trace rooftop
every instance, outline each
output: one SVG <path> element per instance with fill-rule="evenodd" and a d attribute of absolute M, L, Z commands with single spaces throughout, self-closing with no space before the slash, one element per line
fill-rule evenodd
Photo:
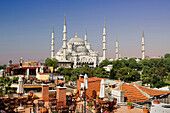
<path fill-rule="evenodd" d="M 130 84 L 123 84 L 122 86 L 122 90 L 124 90 L 125 94 L 126 95 L 124 95 L 126 99 L 125 100 L 126 102 L 130 102 L 137 103 L 149 101 L 149 99 L 145 96 L 134 86 Z"/>
<path fill-rule="evenodd" d="M 141 86 L 136 86 L 146 93 L 152 96 L 162 95 L 167 94 L 169 94 L 170 92 L 170 91 L 162 91 L 151 89 Z"/>

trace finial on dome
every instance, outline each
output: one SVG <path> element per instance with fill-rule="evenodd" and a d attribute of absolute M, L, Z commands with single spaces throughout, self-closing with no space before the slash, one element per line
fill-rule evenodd
<path fill-rule="evenodd" d="M 143 32 L 142 37 L 144 37 L 144 29 Z"/>
<path fill-rule="evenodd" d="M 75 37 L 76 39 L 77 37 L 77 31 Z"/>

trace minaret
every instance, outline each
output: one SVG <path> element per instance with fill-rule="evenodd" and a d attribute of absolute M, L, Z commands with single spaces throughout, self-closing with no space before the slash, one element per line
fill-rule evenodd
<path fill-rule="evenodd" d="M 54 25 L 52 29 L 51 44 L 51 59 L 54 58 Z"/>
<path fill-rule="evenodd" d="M 104 22 L 103 35 L 103 60 L 107 59 L 106 58 L 106 31 L 105 20 L 104 18 Z"/>
<path fill-rule="evenodd" d="M 116 60 L 119 59 L 119 55 L 118 42 L 118 38 L 116 38 Z"/>
<path fill-rule="evenodd" d="M 67 47 L 66 42 L 67 44 L 66 32 L 67 34 L 66 29 L 66 17 L 64 15 L 64 22 L 63 35 L 63 57 L 65 61 L 66 59 L 66 51 Z"/>
<path fill-rule="evenodd" d="M 87 28 L 85 31 L 85 36 L 84 40 L 85 42 L 85 46 L 87 43 Z"/>
<path fill-rule="evenodd" d="M 145 57 L 144 52 L 145 52 L 144 47 L 144 32 L 143 30 L 142 41 L 142 60 L 146 58 Z"/>

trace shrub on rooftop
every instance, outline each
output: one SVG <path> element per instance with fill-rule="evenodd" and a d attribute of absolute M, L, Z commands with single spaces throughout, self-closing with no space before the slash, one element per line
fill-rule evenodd
<path fill-rule="evenodd" d="M 132 103 L 130 102 L 127 103 L 128 106 L 132 106 Z"/>

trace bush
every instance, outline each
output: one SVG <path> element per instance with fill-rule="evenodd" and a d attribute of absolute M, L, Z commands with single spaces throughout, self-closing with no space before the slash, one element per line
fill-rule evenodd
<path fill-rule="evenodd" d="M 130 102 L 127 103 L 128 106 L 132 106 L 132 103 Z"/>
<path fill-rule="evenodd" d="M 92 108 L 93 104 L 91 101 L 87 103 L 87 106 L 91 108 Z"/>

